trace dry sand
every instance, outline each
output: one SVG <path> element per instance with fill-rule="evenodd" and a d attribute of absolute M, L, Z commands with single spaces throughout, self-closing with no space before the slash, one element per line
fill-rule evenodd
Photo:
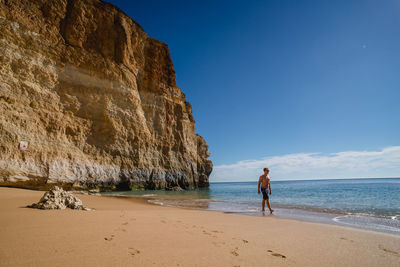
<path fill-rule="evenodd" d="M 0 188 L 0 266 L 219 266 L 400 266 L 400 237 L 336 226 L 282 219 L 273 216 L 261 217 L 207 211 L 191 210 L 151 205 L 136 200 L 86 195 L 76 195 L 82 200 L 84 205 L 97 210 L 93 211 L 61 210 L 40 210 L 23 208 L 27 205 L 38 201 L 44 192 L 9 188 Z"/>

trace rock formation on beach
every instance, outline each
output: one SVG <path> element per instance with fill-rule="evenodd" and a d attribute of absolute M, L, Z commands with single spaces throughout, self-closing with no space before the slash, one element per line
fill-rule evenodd
<path fill-rule="evenodd" d="M 34 203 L 26 207 L 32 208 L 43 209 L 65 209 L 67 208 L 81 210 L 91 210 L 91 209 L 84 207 L 81 200 L 70 193 L 55 185 L 51 190 L 47 191 L 42 197 L 38 203 Z"/>
<path fill-rule="evenodd" d="M 181 90 L 177 87 L 175 73 L 167 45 L 148 36 L 141 26 L 112 4 L 97 0 L 7 0 L 0 3 L 0 184 L 36 188 L 49 188 L 56 184 L 68 188 L 96 189 L 104 190 L 144 188 L 150 189 L 207 187 L 212 167 L 205 139 L 195 133 L 195 122 L 192 115 L 192 109 Z"/>

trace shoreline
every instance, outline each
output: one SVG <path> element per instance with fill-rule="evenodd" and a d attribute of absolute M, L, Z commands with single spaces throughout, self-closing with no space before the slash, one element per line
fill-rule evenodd
<path fill-rule="evenodd" d="M 380 233 L 384 233 L 396 236 L 400 236 L 400 221 L 394 218 L 382 217 L 364 214 L 350 213 L 328 210 L 320 210 L 312 208 L 302 208 L 280 205 L 275 205 L 273 215 L 278 218 L 294 220 L 305 222 L 318 223 L 345 227 Z M 198 210 L 215 211 L 230 214 L 240 214 L 244 215 L 262 217 L 271 215 L 267 210 L 263 216 L 261 210 L 246 211 L 226 210 L 216 208 L 212 208 L 208 205 L 201 205 L 202 201 L 213 204 L 221 201 L 213 199 L 187 199 L 177 195 L 181 198 L 174 198 L 174 196 L 163 197 L 156 194 L 149 194 L 139 195 L 119 194 L 115 192 L 111 194 L 105 192 L 100 194 L 106 196 L 140 200 L 149 204 L 164 207 L 173 207 L 192 210 Z M 184 204 L 180 202 L 181 200 L 189 202 Z"/>
<path fill-rule="evenodd" d="M 147 202 L 143 201 L 143 203 L 162 207 L 167 207 L 190 210 L 203 210 L 213 212 L 218 212 L 226 214 L 233 214 L 249 216 L 261 217 L 265 217 L 272 216 L 279 219 L 293 220 L 296 221 L 303 222 L 320 224 L 329 225 L 353 229 L 374 233 L 386 234 L 395 237 L 400 237 L 400 229 L 397 231 L 392 231 L 383 229 L 381 230 L 373 228 L 369 228 L 361 225 L 357 225 L 348 223 L 340 222 L 338 218 L 343 217 L 351 216 L 368 218 L 368 216 L 360 215 L 344 214 L 346 213 L 341 214 L 332 212 L 325 212 L 311 211 L 303 209 L 289 208 L 275 208 L 274 213 L 270 214 L 267 210 L 263 215 L 261 211 L 255 212 L 224 211 L 220 210 L 205 209 L 199 208 L 157 204 L 153 202 Z M 277 215 L 275 211 L 281 211 L 283 210 L 295 211 L 294 215 L 290 215 L 289 216 L 290 212 L 285 212 L 285 214 L 281 214 Z M 299 216 L 299 213 L 308 214 L 304 216 Z M 311 217 L 310 214 L 315 214 L 316 216 Z M 376 217 L 369 216 L 373 218 L 378 218 Z M 133 196 L 132 199 L 136 199 Z"/>
<path fill-rule="evenodd" d="M 326 224 L 305 222 L 271 216 L 262 217 L 228 213 L 157 206 L 138 199 L 78 194 L 84 205 L 95 210 L 91 211 L 59 210 L 38 210 L 23 207 L 38 201 L 44 192 L 30 190 L 0 187 L 0 236 L 0 266 L 55 266 L 88 265 L 117 266 L 126 265 L 149 266 L 257 266 L 265 265 L 282 266 L 316 266 L 325 265 L 352 266 L 397 266 L 400 259 L 400 240 L 398 236 Z"/>

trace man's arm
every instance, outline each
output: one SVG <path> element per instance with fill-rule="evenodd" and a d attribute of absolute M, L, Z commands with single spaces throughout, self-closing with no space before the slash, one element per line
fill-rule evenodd
<path fill-rule="evenodd" d="M 269 194 L 272 194 L 271 189 L 271 187 L 270 180 L 268 180 Z"/>
<path fill-rule="evenodd" d="M 258 182 L 258 194 L 260 194 L 260 189 L 261 179 L 261 175 Z"/>

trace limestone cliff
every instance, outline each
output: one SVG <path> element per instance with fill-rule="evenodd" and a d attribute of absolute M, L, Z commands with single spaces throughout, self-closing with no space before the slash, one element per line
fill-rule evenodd
<path fill-rule="evenodd" d="M 190 104 L 185 101 L 185 96 L 177 86 L 175 73 L 167 45 L 149 37 L 139 25 L 118 8 L 108 3 L 97 0 L 2 0 L 0 4 L 0 184 L 41 188 L 57 183 L 65 187 L 112 189 L 147 188 L 152 189 L 176 187 L 191 188 L 208 186 L 208 178 L 212 169 L 207 144 L 201 136 L 195 134 L 195 125 Z M 21 141 L 28 141 L 28 150 L 18 149 Z"/>

